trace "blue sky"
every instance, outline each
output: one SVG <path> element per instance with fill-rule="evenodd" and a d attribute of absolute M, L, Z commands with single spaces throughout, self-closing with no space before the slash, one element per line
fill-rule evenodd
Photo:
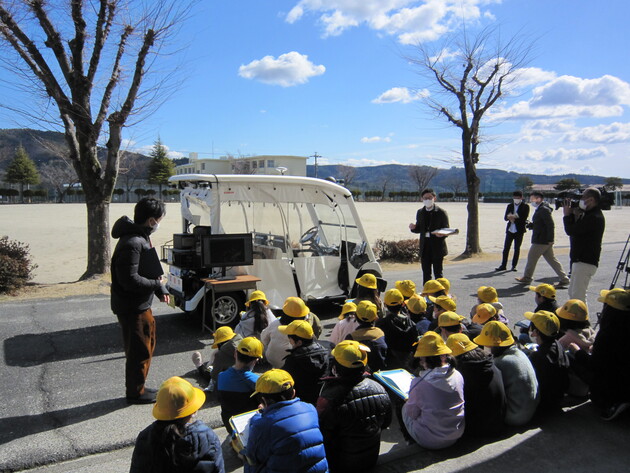
<path fill-rule="evenodd" d="M 578 172 L 630 178 L 628 147 L 630 140 L 630 35 L 626 34 L 630 3 L 625 0 L 590 1 L 586 0 L 423 0 L 206 0 L 199 3 L 179 36 L 182 45 L 189 45 L 184 56 L 179 55 L 181 84 L 167 102 L 142 122 L 125 132 L 129 148 L 141 150 L 149 148 L 158 135 L 175 157 L 197 151 L 201 157 L 263 154 L 320 155 L 319 164 L 371 165 L 389 163 L 434 165 L 440 167 L 461 166 L 459 131 L 429 112 L 416 92 L 430 86 L 403 57 L 412 52 L 410 44 L 419 38 L 431 47 L 437 47 L 445 34 L 459 31 L 463 18 L 470 33 L 484 26 L 497 26 L 506 38 L 519 32 L 537 40 L 527 76 L 529 86 L 496 107 L 486 135 L 490 144 L 482 149 L 480 166 L 524 172 L 555 174 Z"/>

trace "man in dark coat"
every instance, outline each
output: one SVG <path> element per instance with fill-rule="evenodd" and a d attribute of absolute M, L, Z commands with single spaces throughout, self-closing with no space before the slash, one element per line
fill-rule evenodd
<path fill-rule="evenodd" d="M 504 220 L 508 222 L 506 226 L 506 234 L 503 251 L 502 262 L 500 266 L 495 269 L 501 271 L 507 270 L 507 264 L 510 248 L 514 242 L 514 249 L 511 270 L 516 271 L 520 253 L 520 249 L 526 228 L 526 223 L 530 210 L 529 205 L 523 202 L 523 193 L 519 190 L 513 191 L 513 202 L 508 205 L 505 212 Z"/>
<path fill-rule="evenodd" d="M 333 350 L 333 377 L 325 378 L 317 406 L 326 454 L 331 472 L 356 472 L 369 470 L 376 464 L 379 455 L 381 431 L 389 426 L 392 416 L 391 400 L 385 389 L 378 383 L 368 378 L 365 368 L 369 348 L 355 341 L 346 340 L 338 344 Z"/>
<path fill-rule="evenodd" d="M 125 216 L 116 221 L 112 230 L 112 237 L 119 240 L 113 253 L 111 265 L 112 282 L 111 287 L 111 309 L 117 317 L 123 332 L 124 351 L 126 356 L 125 379 L 127 402 L 134 404 L 155 403 L 156 390 L 145 389 L 145 383 L 156 342 L 155 329 L 155 320 L 152 314 L 151 305 L 154 294 L 163 302 L 169 303 L 168 292 L 161 282 L 161 269 L 158 257 L 151 245 L 150 234 L 157 230 L 165 212 L 165 204 L 153 198 L 144 198 L 137 203 L 134 210 L 134 221 Z"/>
<path fill-rule="evenodd" d="M 561 264 L 554 255 L 553 247 L 555 234 L 555 225 L 552 216 L 552 209 L 544 201 L 544 196 L 541 192 L 535 191 L 530 194 L 530 202 L 535 211 L 532 217 L 532 222 L 531 226 L 532 232 L 531 245 L 529 251 L 526 265 L 523 276 L 515 278 L 519 283 L 529 284 L 533 280 L 533 276 L 538 260 L 542 256 L 557 274 L 559 278 L 556 287 L 566 287 L 569 283 L 569 279 Z"/>
<path fill-rule="evenodd" d="M 416 223 L 409 223 L 409 228 L 412 233 L 416 233 L 420 235 L 420 257 L 423 274 L 423 284 L 432 279 L 436 279 L 443 276 L 443 259 L 448 253 L 444 235 L 432 233 L 437 230 L 450 227 L 447 213 L 435 204 L 436 196 L 435 192 L 431 189 L 424 189 L 421 194 L 424 205 L 424 207 L 418 210 L 416 216 Z M 434 276 L 432 278 L 432 269 Z"/>

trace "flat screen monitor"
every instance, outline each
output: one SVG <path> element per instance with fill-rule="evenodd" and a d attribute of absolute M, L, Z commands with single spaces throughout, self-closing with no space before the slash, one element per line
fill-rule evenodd
<path fill-rule="evenodd" d="M 220 234 L 202 235 L 202 262 L 204 267 L 209 268 L 224 268 L 238 266 L 253 265 L 253 246 L 252 235 L 249 233 L 240 233 L 238 234 Z"/>

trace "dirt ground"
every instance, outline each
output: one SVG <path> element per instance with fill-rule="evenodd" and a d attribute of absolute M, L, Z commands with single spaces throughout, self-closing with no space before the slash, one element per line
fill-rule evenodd
<path fill-rule="evenodd" d="M 32 284 L 21 292 L 18 298 L 61 297 L 80 294 L 107 294 L 109 290 L 109 277 L 77 282 L 85 269 L 87 258 L 87 215 L 85 204 L 6 204 L 0 206 L 0 234 L 29 245 L 34 263 L 38 264 Z M 419 203 L 396 203 L 358 202 L 357 208 L 371 244 L 380 238 L 387 240 L 398 240 L 418 237 L 408 231 L 408 224 L 414 220 Z M 480 203 L 480 237 L 483 254 L 477 257 L 491 261 L 499 259 L 505 233 L 505 223 L 503 219 L 505 204 L 488 204 Z M 460 229 L 460 234 L 448 238 L 449 254 L 445 264 L 451 263 L 464 251 L 466 235 L 466 203 L 445 203 L 440 205 L 448 212 L 451 227 Z M 626 242 L 630 228 L 630 207 L 605 212 L 607 222 L 604 242 Z M 168 203 L 167 213 L 153 239 L 153 244 L 158 247 L 172 238 L 172 234 L 181 231 L 181 220 L 178 203 Z M 569 241 L 562 227 L 562 211 L 554 211 L 553 215 L 556 225 L 556 245 L 559 254 L 567 253 Z M 110 225 L 123 215 L 133 215 L 133 204 L 117 204 L 110 205 Z M 405 270 L 413 266 L 404 264 L 384 264 L 384 270 Z M 522 249 L 526 253 L 529 243 L 529 232 L 525 237 Z"/>

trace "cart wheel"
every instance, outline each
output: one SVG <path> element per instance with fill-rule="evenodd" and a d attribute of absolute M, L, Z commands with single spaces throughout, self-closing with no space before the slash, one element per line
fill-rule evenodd
<path fill-rule="evenodd" d="M 228 325 L 232 327 L 236 326 L 240 320 L 239 315 L 241 311 L 245 309 L 244 303 L 245 301 L 244 293 L 240 292 L 232 292 L 230 293 L 221 294 L 216 297 L 212 312 L 217 324 L 217 327 Z M 211 323 L 211 321 L 207 319 L 207 323 Z"/>

